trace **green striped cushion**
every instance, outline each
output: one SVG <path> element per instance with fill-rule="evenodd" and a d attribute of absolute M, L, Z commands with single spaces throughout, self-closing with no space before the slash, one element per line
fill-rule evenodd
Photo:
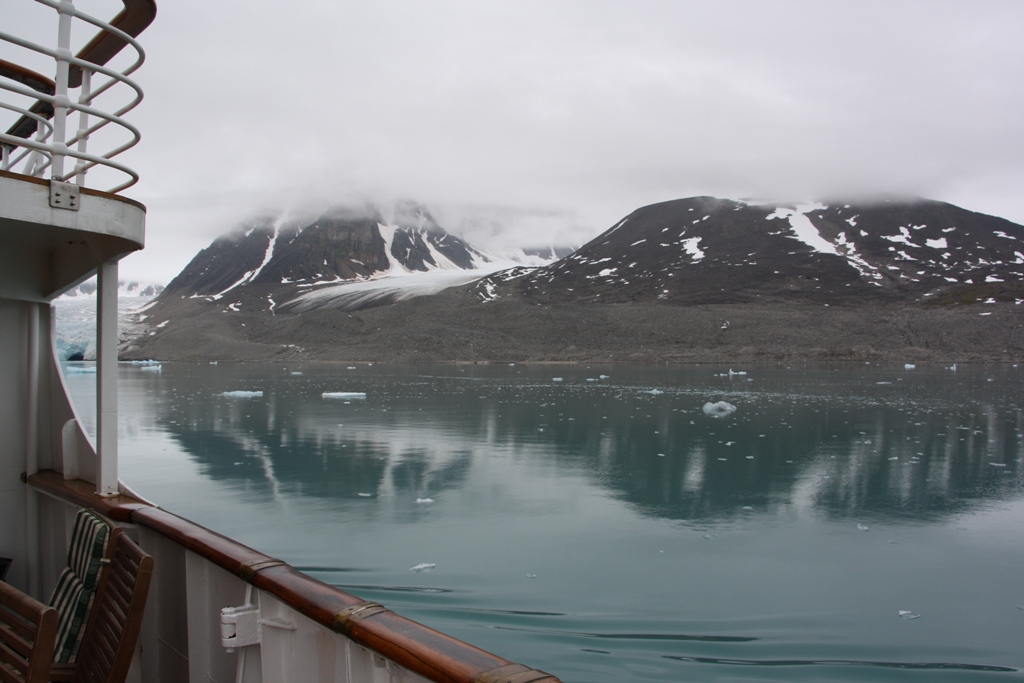
<path fill-rule="evenodd" d="M 54 662 L 73 662 L 79 649 L 94 596 L 95 590 L 110 534 L 110 526 L 91 511 L 82 509 L 77 515 L 67 555 L 68 566 L 64 569 L 50 598 L 49 605 L 58 610 L 58 629 Z"/>
<path fill-rule="evenodd" d="M 91 511 L 83 509 L 78 512 L 72 533 L 67 556 L 67 564 L 83 582 L 86 590 L 94 590 L 98 577 L 101 561 L 105 555 L 110 529 L 109 525 Z"/>
<path fill-rule="evenodd" d="M 50 600 L 50 605 L 58 610 L 58 629 L 53 661 L 60 662 L 71 662 L 77 651 L 88 615 L 90 604 L 94 591 L 85 591 L 83 583 L 70 568 L 65 568 L 61 574 Z"/>

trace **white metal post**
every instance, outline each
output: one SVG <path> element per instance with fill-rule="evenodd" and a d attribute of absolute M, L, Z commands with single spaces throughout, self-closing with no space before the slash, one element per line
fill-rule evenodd
<path fill-rule="evenodd" d="M 28 380 L 26 442 L 26 456 L 25 461 L 26 473 L 30 475 L 39 471 L 39 419 L 40 339 L 39 320 L 42 305 L 49 311 L 49 305 L 32 303 L 29 307 L 28 348 Z M 39 551 L 38 528 L 38 500 L 33 491 L 29 490 L 26 500 L 26 546 L 28 583 L 27 587 L 31 595 L 37 595 L 39 591 L 38 555 Z"/>
<path fill-rule="evenodd" d="M 87 146 L 88 140 L 87 131 L 89 123 L 89 114 L 84 111 L 79 111 L 79 125 L 77 136 L 79 139 L 77 146 L 78 151 L 84 155 L 87 151 Z M 91 84 L 92 70 L 83 68 L 82 82 L 79 100 L 79 104 L 86 106 L 90 105 L 91 93 Z M 75 165 L 76 178 L 75 182 L 81 187 L 85 187 L 86 161 L 81 159 Z"/>
<path fill-rule="evenodd" d="M 117 309 L 118 287 L 118 262 L 112 261 L 100 265 L 98 272 L 97 340 L 97 469 L 96 478 L 97 494 L 101 496 L 111 496 L 118 494 L 118 459 L 117 436 L 118 429 L 117 408 L 117 362 L 118 326 Z"/>
<path fill-rule="evenodd" d="M 54 151 L 51 166 L 51 177 L 56 180 L 63 181 L 66 146 L 66 118 L 70 101 L 68 97 L 69 61 L 73 56 L 70 49 L 72 16 L 73 5 L 72 0 L 61 0 L 58 10 L 59 20 L 56 67 L 53 138 L 51 145 Z"/>

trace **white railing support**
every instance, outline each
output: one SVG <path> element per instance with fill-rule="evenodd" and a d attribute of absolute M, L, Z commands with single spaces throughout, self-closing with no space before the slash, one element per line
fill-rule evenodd
<path fill-rule="evenodd" d="M 79 110 L 79 128 L 76 136 L 78 140 L 77 147 L 79 153 L 86 154 L 89 134 L 88 128 L 89 124 L 89 115 L 87 111 Z M 79 99 L 79 105 L 88 106 L 92 100 L 91 90 L 92 70 L 83 68 L 81 91 Z M 75 182 L 81 187 L 85 187 L 85 176 L 88 169 L 85 160 L 80 157 L 75 166 Z"/>
<path fill-rule="evenodd" d="M 117 261 L 102 263 L 98 269 L 97 314 L 97 465 L 96 480 L 97 494 L 101 496 L 118 495 L 117 392 L 118 321 L 117 317 L 118 267 Z"/>
<path fill-rule="evenodd" d="M 68 89 L 70 60 L 74 57 L 70 49 L 71 41 L 71 27 L 74 9 L 72 0 L 61 0 L 58 10 L 59 15 L 58 42 L 57 46 L 54 111 L 54 131 L 51 145 L 54 151 L 51 162 L 51 176 L 54 180 L 63 181 L 66 136 L 66 120 L 69 106 Z"/>

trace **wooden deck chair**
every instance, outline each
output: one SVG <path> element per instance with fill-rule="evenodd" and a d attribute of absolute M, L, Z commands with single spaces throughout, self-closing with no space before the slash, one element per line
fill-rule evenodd
<path fill-rule="evenodd" d="M 46 683 L 49 679 L 57 628 L 58 614 L 54 608 L 46 606 L 5 583 L 0 582 L 0 681 L 15 683 Z"/>
<path fill-rule="evenodd" d="M 60 575 L 48 604 L 57 609 L 59 616 L 56 646 L 54 652 L 54 661 L 65 663 L 74 661 L 81 644 L 81 640 L 98 581 L 101 565 L 105 562 L 112 530 L 112 526 L 90 510 L 82 509 L 77 513 L 67 553 L 67 565 Z"/>
<path fill-rule="evenodd" d="M 70 681 L 74 683 L 123 683 L 127 675 L 141 630 L 143 613 L 152 574 L 153 558 L 145 553 L 125 534 L 116 529 L 111 541 L 112 551 L 111 562 L 102 568 L 93 606 L 83 636 L 80 650 L 74 663 L 53 663 L 50 674 L 50 681 Z"/>

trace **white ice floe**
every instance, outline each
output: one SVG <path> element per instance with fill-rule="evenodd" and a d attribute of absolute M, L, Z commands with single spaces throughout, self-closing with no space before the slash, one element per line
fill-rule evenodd
<path fill-rule="evenodd" d="M 857 524 L 857 529 L 863 531 L 868 531 L 870 530 L 870 526 L 866 524 L 860 523 Z"/>
<path fill-rule="evenodd" d="M 230 391 L 222 392 L 220 395 L 224 397 L 235 398 L 243 398 L 262 397 L 264 392 L 260 390 L 256 391 L 237 390 L 239 391 Z"/>
<path fill-rule="evenodd" d="M 435 501 L 431 498 L 417 498 L 416 501 L 417 504 L 430 504 L 434 502 Z"/>
<path fill-rule="evenodd" d="M 898 613 L 899 618 L 904 619 L 911 620 L 920 618 L 921 614 L 915 614 L 908 610 L 899 610 Z"/>
<path fill-rule="evenodd" d="M 564 378 L 560 377 L 553 377 L 552 380 L 554 382 L 562 382 Z"/>
<path fill-rule="evenodd" d="M 322 392 L 322 398 L 327 399 L 366 399 L 366 392 Z"/>
<path fill-rule="evenodd" d="M 737 410 L 737 407 L 725 401 L 718 401 L 720 402 L 713 403 L 709 402 L 704 404 L 702 410 L 705 415 L 718 418 L 728 416 Z"/>
<path fill-rule="evenodd" d="M 88 367 L 74 366 L 65 366 L 65 374 L 96 374 L 97 370 L 95 366 Z"/>
<path fill-rule="evenodd" d="M 140 371 L 151 372 L 155 372 L 157 373 L 162 372 L 162 365 L 158 364 L 148 364 L 140 367 Z"/>
<path fill-rule="evenodd" d="M 436 567 L 436 564 L 432 563 L 421 563 L 411 567 L 410 567 L 408 571 L 416 573 L 428 572 Z"/>
<path fill-rule="evenodd" d="M 915 364 L 908 363 L 904 365 L 904 369 L 911 370 L 916 368 Z"/>

